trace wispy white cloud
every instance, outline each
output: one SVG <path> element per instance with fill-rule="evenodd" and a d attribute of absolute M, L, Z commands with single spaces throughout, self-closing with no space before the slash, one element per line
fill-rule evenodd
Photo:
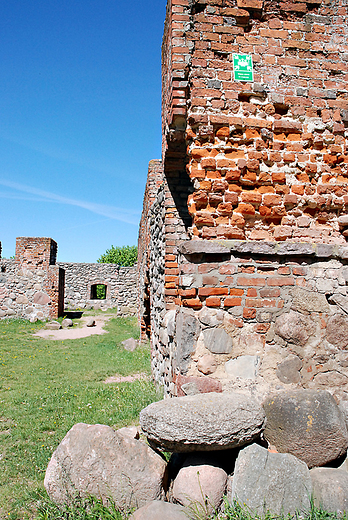
<path fill-rule="evenodd" d="M 74 153 L 58 148 L 52 144 L 39 139 L 31 140 L 29 137 L 21 138 L 17 136 L 11 135 L 11 131 L 6 131 L 0 128 L 0 139 L 10 142 L 48 157 L 74 165 L 81 166 L 85 168 L 91 169 L 100 173 L 108 175 L 115 175 L 115 167 L 107 163 L 107 161 L 99 160 L 89 156 L 88 161 L 85 155 L 81 156 L 75 152 Z"/>
<path fill-rule="evenodd" d="M 9 181 L 4 179 L 0 179 L 0 185 L 9 188 L 18 192 L 36 196 L 34 197 L 24 197 L 15 193 L 0 193 L 0 197 L 12 199 L 15 198 L 45 202 L 56 203 L 78 207 L 85 209 L 91 212 L 108 218 L 135 225 L 138 225 L 140 214 L 138 211 L 130 210 L 108 205 L 100 204 L 76 199 L 70 198 L 54 193 L 33 187 L 22 184 Z"/>

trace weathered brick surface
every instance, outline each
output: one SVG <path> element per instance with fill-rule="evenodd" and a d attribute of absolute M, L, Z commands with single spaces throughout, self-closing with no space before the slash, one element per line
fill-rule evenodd
<path fill-rule="evenodd" d="M 316 374 L 329 371 L 326 386 L 340 398 L 348 391 L 338 374 L 348 376 L 341 352 L 334 352 L 327 342 L 326 327 L 332 315 L 345 313 L 347 269 L 348 199 L 348 41 L 347 6 L 344 0 L 310 2 L 259 0 L 168 0 L 162 49 L 163 165 L 162 207 L 164 221 L 160 231 L 164 248 L 163 258 L 149 245 L 153 266 L 163 263 L 163 297 L 158 294 L 160 285 L 153 276 L 150 283 L 157 295 L 151 310 L 154 379 L 164 384 L 166 393 L 175 395 L 177 375 L 205 377 L 197 368 L 200 357 L 204 352 L 202 332 L 205 328 L 224 328 L 235 342 L 231 357 L 254 356 L 258 374 L 253 382 L 230 378 L 224 368 L 225 358 L 214 354 L 218 369 L 208 376 L 221 381 L 224 391 L 233 388 L 246 389 L 257 384 L 261 392 L 281 386 L 276 370 L 287 356 L 299 356 L 302 366 L 299 387 L 322 387 L 325 378 Z M 304 316 L 309 316 L 316 328 L 303 350 L 274 333 L 276 319 L 294 310 Z M 191 321 L 196 318 L 198 330 L 188 371 L 179 362 L 182 337 L 174 327 L 182 323 L 181 312 Z M 254 82 L 235 82 L 233 74 L 233 53 L 252 54 L 254 66 Z M 207 248 L 206 241 L 221 244 L 221 240 L 234 242 L 228 253 Z M 189 252 L 180 248 L 183 242 L 203 245 Z M 334 294 L 335 302 L 327 303 Z"/>
<path fill-rule="evenodd" d="M 345 241 L 345 228 L 337 219 L 346 212 L 348 176 L 348 160 L 346 135 L 348 102 L 347 91 L 348 75 L 347 6 L 340 0 L 319 3 L 265 2 L 242 2 L 242 7 L 232 0 L 228 2 L 169 2 L 163 44 L 163 116 L 164 154 L 170 147 L 169 142 L 186 138 L 186 167 L 194 188 L 188 200 L 192 224 L 189 235 L 205 238 L 231 238 L 231 233 L 240 233 L 233 238 L 306 241 L 341 243 Z M 233 78 L 232 53 L 252 53 L 255 72 L 253 83 L 235 82 Z M 211 193 L 220 193 L 214 200 Z"/>

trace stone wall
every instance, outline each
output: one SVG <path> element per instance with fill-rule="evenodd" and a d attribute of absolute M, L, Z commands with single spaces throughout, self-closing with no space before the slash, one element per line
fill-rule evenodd
<path fill-rule="evenodd" d="M 32 320 L 41 319 L 52 319 L 62 315 L 64 308 L 64 271 L 55 264 L 57 248 L 56 242 L 50 238 L 20 237 L 16 240 L 16 254 L 14 260 L 0 260 L 0 318 L 19 317 Z"/>
<path fill-rule="evenodd" d="M 348 233 L 348 41 L 347 6 L 343 0 L 295 2 L 249 0 L 169 0 L 162 47 L 163 164 L 164 264 L 164 309 L 150 305 L 154 378 L 164 385 L 166 395 L 238 388 L 243 391 L 267 393 L 271 389 L 300 387 L 327 388 L 339 398 L 348 399 L 348 376 L 345 359 L 348 346 L 346 240 Z M 234 81 L 233 53 L 252 55 L 255 79 L 251 82 Z M 159 261 L 160 253 L 153 242 L 150 246 L 150 271 Z M 154 289 L 155 279 L 150 279 L 150 294 Z"/>
<path fill-rule="evenodd" d="M 150 243 L 153 230 L 150 229 L 150 222 L 153 211 L 154 204 L 158 204 L 158 191 L 163 182 L 163 168 L 162 161 L 157 160 L 153 160 L 149 162 L 148 173 L 144 197 L 142 214 L 139 227 L 138 248 L 138 260 L 137 264 L 138 270 L 137 276 L 138 292 L 138 318 L 141 329 L 141 336 L 143 339 L 150 338 L 151 333 L 150 310 Z"/>
<path fill-rule="evenodd" d="M 123 316 L 136 315 L 137 301 L 137 267 L 121 267 L 116 264 L 98 263 L 78 263 L 58 262 L 59 267 L 65 270 L 65 309 L 67 310 L 100 308 L 104 310 L 117 307 L 118 309 L 118 314 Z M 101 300 L 93 298 L 92 286 L 97 284 L 106 285 L 106 298 Z"/>
<path fill-rule="evenodd" d="M 137 302 L 137 266 L 129 267 L 121 267 L 115 264 L 69 263 L 60 262 L 56 263 L 57 249 L 57 243 L 50 238 L 20 237 L 16 239 L 16 255 L 14 260 L 0 259 L 0 318 L 17 317 L 33 320 L 39 319 L 44 320 L 57 318 L 64 315 L 64 300 L 66 310 L 100 308 L 104 310 L 117 307 L 119 316 L 136 316 Z M 106 299 L 96 299 L 94 286 L 101 284 L 106 286 Z"/>

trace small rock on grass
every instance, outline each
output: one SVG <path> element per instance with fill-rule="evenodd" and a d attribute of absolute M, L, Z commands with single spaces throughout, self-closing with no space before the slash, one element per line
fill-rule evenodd
<path fill-rule="evenodd" d="M 95 326 L 95 320 L 94 318 L 90 318 L 86 323 L 87 328 L 88 327 L 92 327 Z"/>
<path fill-rule="evenodd" d="M 50 321 L 52 322 L 47 323 L 45 328 L 49 330 L 57 330 L 61 329 L 61 324 L 59 322 L 55 321 Z"/>
<path fill-rule="evenodd" d="M 62 320 L 62 327 L 65 328 L 71 327 L 73 326 L 73 322 L 70 318 L 66 318 Z"/>
<path fill-rule="evenodd" d="M 132 352 L 133 351 L 137 348 L 138 344 L 138 343 L 133 337 L 131 338 L 130 338 L 121 342 L 125 350 Z"/>
<path fill-rule="evenodd" d="M 137 510 L 133 514 L 130 518 L 130 520 L 188 520 L 189 518 L 185 511 L 185 508 L 179 505 L 175 505 L 170 503 L 158 501 L 153 501 Z"/>

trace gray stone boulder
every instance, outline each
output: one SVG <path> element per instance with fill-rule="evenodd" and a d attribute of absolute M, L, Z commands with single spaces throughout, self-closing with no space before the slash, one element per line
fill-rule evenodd
<path fill-rule="evenodd" d="M 322 390 L 296 390 L 292 391 L 285 391 L 268 397 L 263 404 L 267 419 L 264 438 L 280 452 L 285 453 L 291 453 L 303 461 L 310 467 L 321 466 L 342 456 L 346 451 L 348 444 L 348 435 L 344 417 L 331 394 Z"/>
<path fill-rule="evenodd" d="M 159 501 L 153 501 L 148 504 L 135 511 L 129 520 L 188 520 L 189 518 L 188 514 L 186 514 L 185 508 L 181 506 L 165 502 Z"/>
<path fill-rule="evenodd" d="M 227 354 L 231 353 L 232 349 L 232 339 L 223 328 L 211 328 L 203 330 L 204 342 L 205 346 L 211 353 L 216 354 Z"/>
<path fill-rule="evenodd" d="M 133 338 L 128 338 L 128 339 L 121 342 L 121 343 L 125 350 L 132 352 L 137 348 L 138 344 L 138 342 L 132 337 Z"/>
<path fill-rule="evenodd" d="M 162 495 L 162 482 L 165 472 L 166 464 L 162 458 L 143 442 L 134 438 L 129 432 L 116 431 L 105 425 L 90 425 L 79 422 L 69 431 L 53 454 L 48 466 L 44 481 L 45 487 L 51 499 L 57 503 L 68 503 L 75 496 L 79 494 L 84 496 L 93 495 L 106 499 L 111 498 L 119 508 L 140 507 L 152 500 L 160 499 Z"/>
<path fill-rule="evenodd" d="M 200 325 L 194 313 L 191 309 L 186 309 L 182 308 L 177 311 L 176 318 L 175 329 L 176 345 L 174 353 L 174 360 L 176 367 L 180 368 L 180 373 L 186 374 L 191 361 L 191 355 L 195 352 L 197 340 L 200 332 Z"/>
<path fill-rule="evenodd" d="M 297 356 L 291 355 L 283 361 L 278 365 L 276 370 L 276 374 L 280 381 L 286 384 L 297 383 L 301 380 L 301 376 L 300 371 L 303 365 L 301 359 Z"/>
<path fill-rule="evenodd" d="M 68 328 L 73 326 L 73 322 L 70 318 L 66 318 L 62 320 L 62 327 L 64 328 Z"/>
<path fill-rule="evenodd" d="M 313 497 L 315 506 L 320 507 L 326 511 L 332 512 L 336 512 L 341 516 L 344 512 L 348 512 L 348 474 L 344 469 L 324 468 L 315 468 L 310 470 L 310 475 L 312 480 L 313 492 Z"/>
<path fill-rule="evenodd" d="M 45 327 L 46 329 L 51 330 L 57 330 L 61 329 L 61 324 L 57 321 L 52 321 L 48 323 L 47 323 Z"/>
<path fill-rule="evenodd" d="M 227 480 L 227 474 L 222 468 L 215 464 L 214 457 L 208 453 L 204 454 L 189 454 L 180 470 L 175 478 L 172 490 L 172 495 L 175 501 L 185 506 L 191 505 L 192 503 L 201 504 L 202 509 L 211 513 L 220 506 L 225 491 Z"/>
<path fill-rule="evenodd" d="M 304 512 L 309 511 L 312 485 L 308 467 L 302 462 L 292 455 L 288 454 L 272 453 L 256 443 L 241 450 L 236 461 L 235 469 L 232 484 L 232 491 L 229 497 L 230 501 L 236 500 L 243 507 L 247 507 L 251 514 L 256 514 L 263 516 L 269 511 L 274 515 L 285 515 L 292 514 L 296 511 Z"/>
<path fill-rule="evenodd" d="M 244 379 L 255 379 L 257 375 L 257 371 L 260 360 L 260 356 L 254 356 L 247 355 L 243 356 L 240 356 L 225 363 L 225 369 L 229 377 L 234 378 L 238 377 Z"/>
<path fill-rule="evenodd" d="M 140 424 L 143 431 L 151 443 L 166 450 L 177 452 L 206 451 L 226 449 L 244 445 L 259 436 L 264 427 L 265 416 L 263 410 L 252 398 L 236 393 L 227 393 L 223 394 L 213 392 L 204 394 L 167 399 L 153 403 L 140 412 Z"/>

